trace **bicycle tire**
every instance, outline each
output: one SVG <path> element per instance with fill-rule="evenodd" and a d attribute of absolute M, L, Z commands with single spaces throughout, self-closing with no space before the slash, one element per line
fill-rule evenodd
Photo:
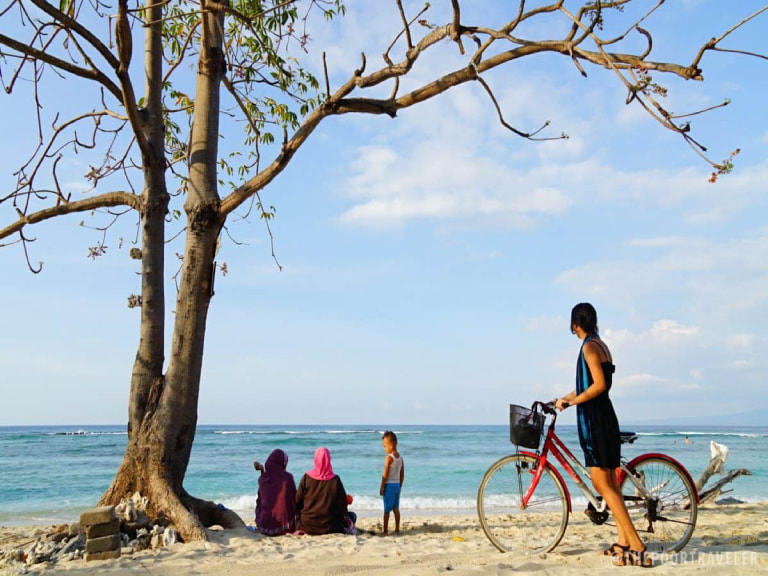
<path fill-rule="evenodd" d="M 658 456 L 639 457 L 628 466 L 630 473 L 641 474 L 643 483 L 656 496 L 652 501 L 640 496 L 639 490 L 626 475 L 621 481 L 621 491 L 631 519 L 640 537 L 644 542 L 649 551 L 657 553 L 673 553 L 682 550 L 690 539 L 694 531 L 697 518 L 697 501 L 695 489 L 686 471 L 674 462 Z"/>
<path fill-rule="evenodd" d="M 520 493 L 525 494 L 534 477 L 537 461 L 535 457 L 523 454 L 516 454 L 502 458 L 491 466 L 485 474 L 478 489 L 477 504 L 478 515 L 483 531 L 496 548 L 503 552 L 521 552 L 536 553 L 549 552 L 557 546 L 566 531 L 569 512 L 565 486 L 549 465 L 545 467 L 535 491 L 526 508 L 520 508 Z"/>

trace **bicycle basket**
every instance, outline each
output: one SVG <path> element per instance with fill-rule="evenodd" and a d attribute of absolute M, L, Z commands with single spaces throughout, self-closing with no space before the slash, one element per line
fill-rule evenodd
<path fill-rule="evenodd" d="M 537 450 L 540 444 L 543 429 L 545 421 L 545 417 L 543 413 L 521 406 L 510 404 L 510 442 L 521 447 Z"/>

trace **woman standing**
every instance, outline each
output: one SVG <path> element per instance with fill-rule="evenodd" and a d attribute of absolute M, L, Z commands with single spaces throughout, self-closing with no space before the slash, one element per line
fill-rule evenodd
<path fill-rule="evenodd" d="M 653 561 L 637 533 L 626 509 L 615 471 L 620 466 L 620 434 L 618 422 L 609 394 L 615 369 L 609 347 L 599 338 L 596 310 L 590 303 L 579 303 L 573 309 L 571 315 L 571 332 L 583 341 L 578 359 L 576 377 L 576 389 L 564 397 L 556 400 L 556 407 L 561 411 L 572 405 L 577 405 L 577 425 L 579 438 L 594 487 L 603 498 L 613 515 L 618 530 L 618 542 L 603 552 L 613 557 L 615 565 L 653 566 Z"/>

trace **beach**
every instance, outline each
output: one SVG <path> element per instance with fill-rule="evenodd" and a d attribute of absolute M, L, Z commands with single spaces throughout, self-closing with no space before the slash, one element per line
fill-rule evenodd
<path fill-rule="evenodd" d="M 142 551 L 113 560 L 85 562 L 81 559 L 31 566 L 28 573 L 77 574 L 222 574 L 317 575 L 374 574 L 382 576 L 452 574 L 493 575 L 511 573 L 557 574 L 586 573 L 606 573 L 621 569 L 611 565 L 610 559 L 598 553 L 616 538 L 611 526 L 594 526 L 579 510 L 573 510 L 564 539 L 552 553 L 532 556 L 498 552 L 486 538 L 476 517 L 470 515 L 404 516 L 401 536 L 380 537 L 381 519 L 374 517 L 361 518 L 357 525 L 366 532 L 355 536 L 336 535 L 320 536 L 286 536 L 269 538 L 244 530 L 210 529 L 208 542 L 178 543 L 165 548 Z M 768 504 L 710 505 L 700 508 L 696 530 L 687 547 L 678 554 L 657 558 L 653 574 L 765 574 L 768 570 Z M 0 549 L 18 546 L 43 534 L 46 528 L 39 526 L 0 527 Z M 2 573 L 20 573 L 21 563 L 0 564 Z"/>

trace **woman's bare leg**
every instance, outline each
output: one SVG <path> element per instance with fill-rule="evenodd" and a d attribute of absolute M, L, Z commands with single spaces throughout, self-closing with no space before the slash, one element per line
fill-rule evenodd
<path fill-rule="evenodd" d="M 627 510 L 619 487 L 615 469 L 591 467 L 590 474 L 594 487 L 604 499 L 613 516 L 616 523 L 618 535 L 618 543 L 624 546 L 629 545 L 630 549 L 638 551 L 644 549 L 644 544 L 637 533 Z"/>

